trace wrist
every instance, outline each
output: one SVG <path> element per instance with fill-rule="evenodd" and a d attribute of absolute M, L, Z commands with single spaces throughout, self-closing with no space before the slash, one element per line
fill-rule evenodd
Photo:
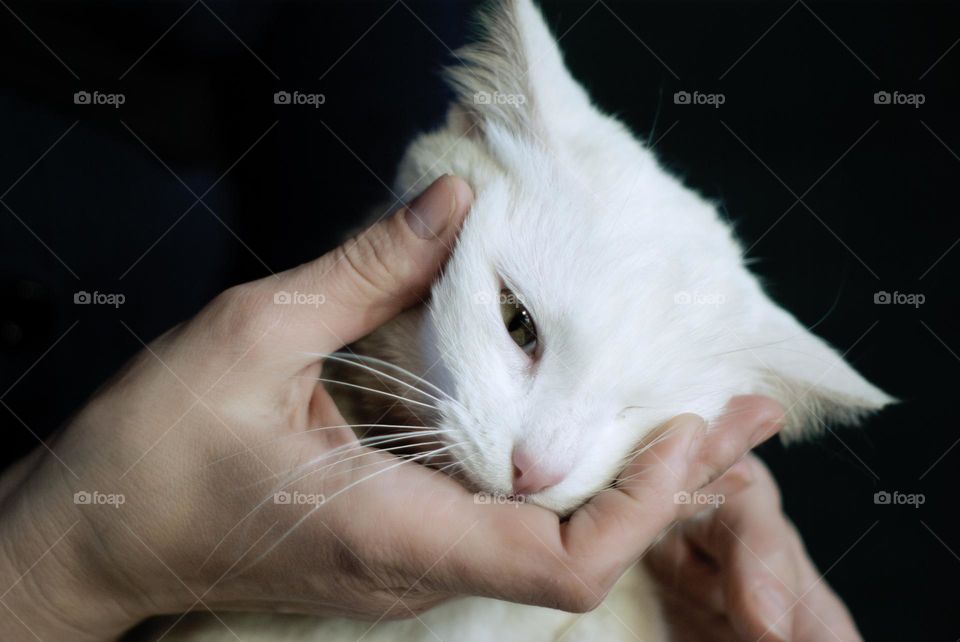
<path fill-rule="evenodd" d="M 15 490 L 6 496 L 0 508 L 0 639 L 41 639 L 47 642 L 66 640 L 75 642 L 114 640 L 148 614 L 138 608 L 129 591 L 122 591 L 112 576 L 115 572 L 98 549 L 102 544 L 94 524 L 80 513 L 72 503 L 68 485 L 60 483 L 62 477 L 51 467 L 49 458 L 44 458 L 37 471 L 19 482 Z"/>

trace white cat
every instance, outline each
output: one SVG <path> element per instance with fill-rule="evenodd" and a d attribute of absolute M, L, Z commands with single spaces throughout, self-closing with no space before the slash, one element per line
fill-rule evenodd
<path fill-rule="evenodd" d="M 477 196 L 443 276 L 433 286 L 429 305 L 411 309 L 354 347 L 358 352 L 397 364 L 445 393 L 435 409 L 351 390 L 340 392 L 338 400 L 351 420 L 441 426 L 458 445 L 447 453 L 464 484 L 494 494 L 524 493 L 527 499 L 564 515 L 610 483 L 640 439 L 668 418 L 689 411 L 714 420 L 732 395 L 755 392 L 776 398 L 787 410 L 787 437 L 818 430 L 824 421 L 852 422 L 892 401 L 766 296 L 746 266 L 742 249 L 713 204 L 679 183 L 621 123 L 597 110 L 565 69 L 556 43 L 530 0 L 508 0 L 494 4 L 481 18 L 484 36 L 458 54 L 461 63 L 447 75 L 457 94 L 444 127 L 413 141 L 398 171 L 396 193 L 417 194 L 444 172 L 459 175 L 471 184 Z M 391 640 L 526 640 L 667 640 L 654 592 L 642 569 L 634 568 L 611 592 L 605 606 L 583 616 L 480 598 L 459 599 L 424 614 L 421 620 L 368 623 L 335 618 L 220 614 L 245 642 Z M 232 640 L 234 635 L 213 619 L 188 618 L 166 640 Z M 341 363 L 334 369 L 338 378 L 382 389 L 384 381 L 367 371 Z M 396 385 L 391 393 L 425 402 L 409 385 Z"/>

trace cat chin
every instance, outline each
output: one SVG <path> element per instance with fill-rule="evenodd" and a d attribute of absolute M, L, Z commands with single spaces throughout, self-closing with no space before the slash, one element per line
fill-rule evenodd
<path fill-rule="evenodd" d="M 551 511 L 564 521 L 589 500 L 589 497 L 578 498 L 562 497 L 552 497 L 548 494 L 542 493 L 531 495 L 519 495 L 507 494 L 502 491 L 482 490 L 472 490 L 476 502 L 481 503 L 493 503 L 516 506 L 530 505 L 535 506 Z M 482 485 L 473 485 L 477 489 L 482 488 Z M 464 484 L 469 489 L 470 485 Z"/>
<path fill-rule="evenodd" d="M 516 506 L 529 505 L 537 506 L 553 512 L 562 519 L 567 518 L 595 495 L 597 491 L 586 491 L 576 495 L 556 489 L 546 491 L 529 495 L 517 495 L 499 485 L 490 483 L 484 480 L 478 480 L 469 471 L 462 471 L 450 475 L 474 496 L 475 503 L 482 504 L 495 504 Z"/>

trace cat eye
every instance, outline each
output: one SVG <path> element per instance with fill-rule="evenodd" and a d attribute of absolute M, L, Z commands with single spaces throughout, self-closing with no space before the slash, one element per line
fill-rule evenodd
<path fill-rule="evenodd" d="M 538 342 L 537 330 L 531 314 L 512 291 L 508 289 L 502 289 L 499 298 L 501 314 L 508 333 L 512 340 L 529 356 L 533 356 L 537 348 Z"/>

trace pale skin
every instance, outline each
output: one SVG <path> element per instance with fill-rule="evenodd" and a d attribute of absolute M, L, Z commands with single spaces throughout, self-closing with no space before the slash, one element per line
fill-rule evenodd
<path fill-rule="evenodd" d="M 779 505 L 776 483 L 759 461 L 744 454 L 779 431 L 782 409 L 769 399 L 748 396 L 732 399 L 725 419 L 709 427 L 695 415 L 681 415 L 669 422 L 670 436 L 639 456 L 625 469 L 620 487 L 597 495 L 565 521 L 536 505 L 482 505 L 457 482 L 430 469 L 370 450 L 351 450 L 329 474 L 306 476 L 290 489 L 331 499 L 294 528 L 312 506 L 262 502 L 284 472 L 355 440 L 326 390 L 315 380 L 321 367 L 313 353 L 327 353 L 363 336 L 421 298 L 447 256 L 473 196 L 460 178 L 441 177 L 418 200 L 331 253 L 281 274 L 227 290 L 193 318 L 161 336 L 146 347 L 50 441 L 4 473 L 0 487 L 0 640 L 112 640 L 146 616 L 190 610 L 279 611 L 364 618 L 409 617 L 456 595 L 480 595 L 577 611 L 594 609 L 620 575 L 643 556 L 668 594 L 668 614 L 681 616 L 677 631 L 688 639 L 860 640 L 844 605 L 820 577 Z M 677 492 L 700 490 L 729 497 L 721 509 L 693 515 L 673 500 Z M 323 294 L 322 305 L 276 305 L 276 291 Z M 100 492 L 101 502 L 76 503 L 76 492 Z M 650 547 L 677 519 L 685 520 L 657 545 Z"/>

